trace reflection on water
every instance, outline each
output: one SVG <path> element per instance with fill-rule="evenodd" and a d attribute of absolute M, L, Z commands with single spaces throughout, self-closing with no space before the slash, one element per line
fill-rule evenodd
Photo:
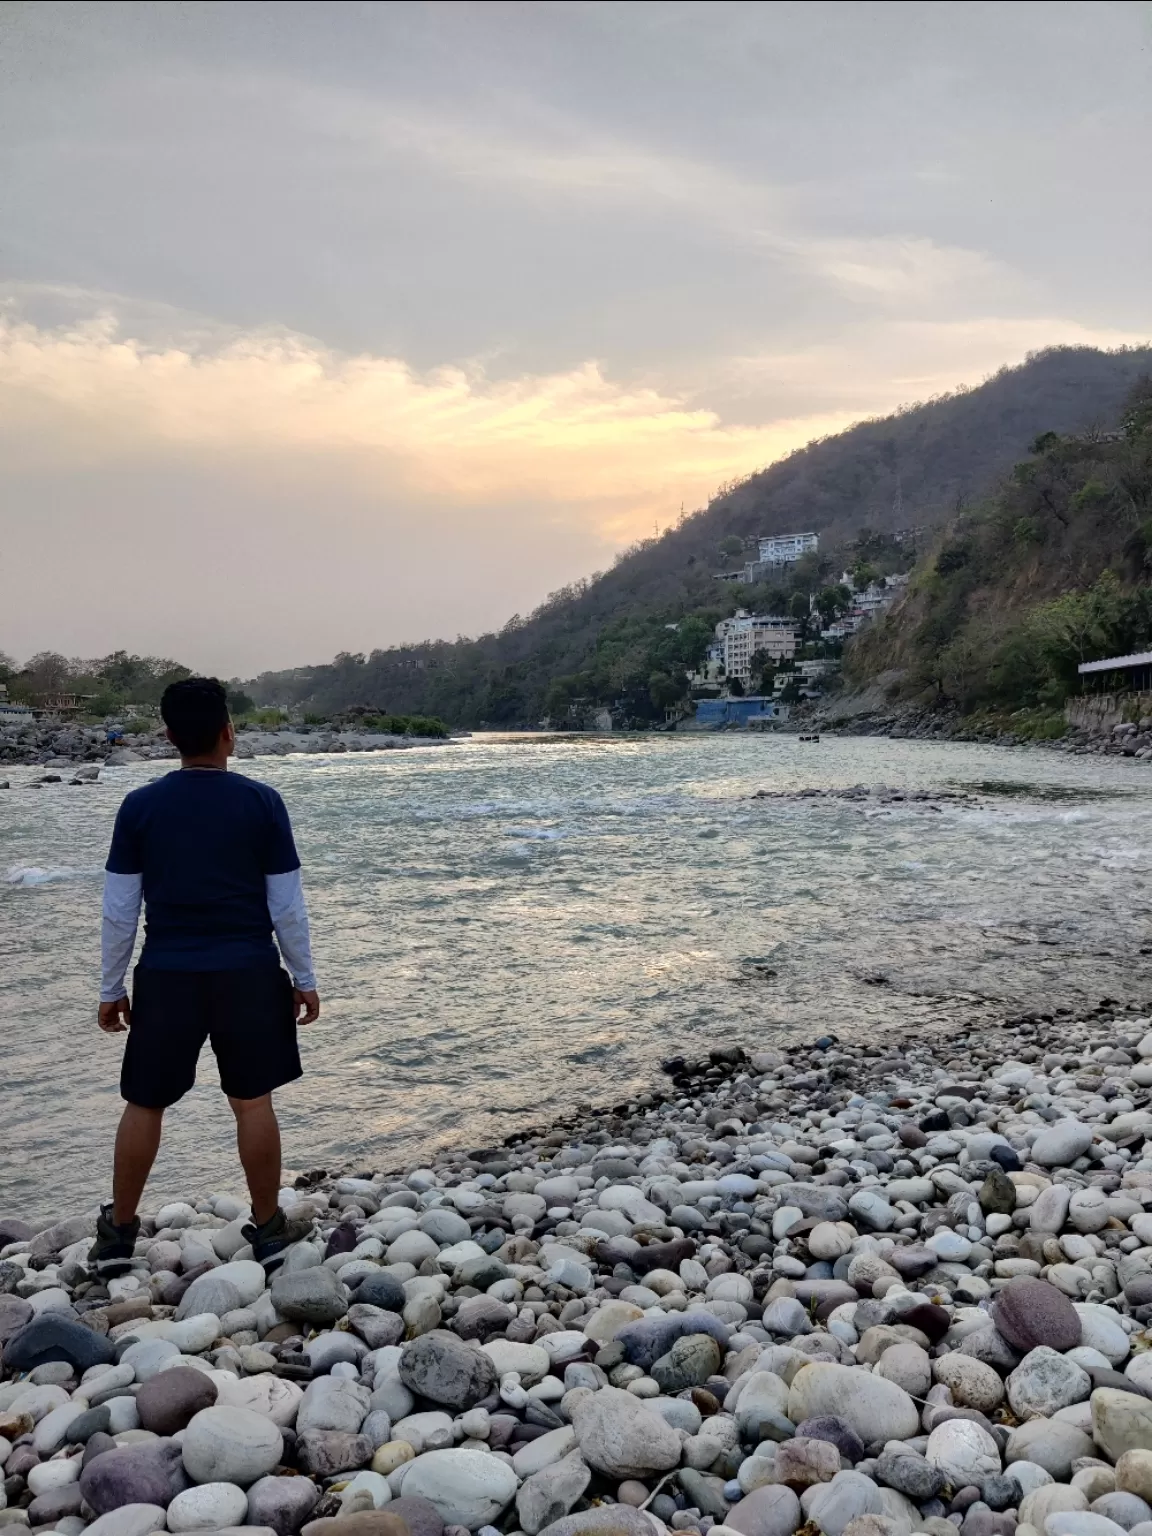
<path fill-rule="evenodd" d="M 283 1091 L 286 1155 L 294 1166 L 382 1166 L 452 1142 L 485 1143 L 577 1099 L 610 1100 L 652 1079 L 660 1057 L 735 1039 L 750 1043 L 829 1032 L 860 1039 L 913 1031 L 930 1019 L 997 1016 L 1022 1007 L 1151 996 L 1146 956 L 1152 776 L 1144 765 L 959 744 L 828 738 L 816 749 L 788 738 L 723 735 L 692 738 L 484 738 L 406 753 L 260 760 L 248 768 L 283 791 L 305 863 L 324 1013 L 304 1043 L 306 1079 Z M 118 1043 L 94 1029 L 101 865 L 115 810 L 125 790 L 163 770 L 145 765 L 110 771 L 97 787 L 28 789 L 29 770 L 0 799 L 0 1011 L 5 1019 L 5 1119 L 0 1167 L 7 1206 L 33 1214 L 75 1208 L 107 1193 L 106 1159 L 118 1109 Z M 206 1052 L 199 1086 L 171 1115 L 154 1187 L 158 1196 L 237 1186 L 229 1117 Z M 754 791 L 860 785 L 970 789 L 977 804 L 859 806 L 837 800 L 749 799 Z"/>

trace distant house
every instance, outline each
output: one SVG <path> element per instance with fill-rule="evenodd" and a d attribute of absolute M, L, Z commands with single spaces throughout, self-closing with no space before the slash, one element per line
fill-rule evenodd
<path fill-rule="evenodd" d="M 768 566 L 781 566 L 793 563 L 806 553 L 815 552 L 818 548 L 818 534 L 811 532 L 804 533 L 763 537 L 758 542 L 759 562 Z"/>

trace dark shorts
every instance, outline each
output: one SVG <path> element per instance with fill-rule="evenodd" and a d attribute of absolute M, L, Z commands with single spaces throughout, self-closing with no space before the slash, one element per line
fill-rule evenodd
<path fill-rule="evenodd" d="M 217 1059 L 221 1088 L 230 1098 L 254 1099 L 302 1076 L 290 979 L 284 970 L 273 966 L 221 971 L 171 971 L 138 967 L 134 970 L 130 1029 L 121 1072 L 121 1095 L 126 1101 L 143 1107 L 162 1108 L 177 1102 L 194 1084 L 198 1057 L 208 1039 Z"/>

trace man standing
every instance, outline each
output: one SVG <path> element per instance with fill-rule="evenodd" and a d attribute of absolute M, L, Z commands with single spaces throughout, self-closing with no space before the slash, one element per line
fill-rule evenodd
<path fill-rule="evenodd" d="M 102 935 L 102 983 L 98 1025 L 109 1034 L 128 1031 L 120 1089 L 126 1104 L 116 1136 L 112 1204 L 102 1209 L 88 1263 L 105 1276 L 129 1267 L 140 1225 L 136 1210 L 158 1150 L 164 1111 L 193 1087 L 200 1050 L 207 1038 L 216 1056 L 221 1086 L 236 1117 L 239 1156 L 247 1178 L 254 1224 L 244 1229 L 256 1258 L 269 1270 L 280 1264 L 289 1245 L 308 1235 L 310 1223 L 288 1222 L 278 1204 L 282 1148 L 271 1092 L 302 1075 L 295 1029 L 319 1016 L 299 862 L 285 805 L 275 789 L 226 769 L 236 743 L 223 685 L 215 678 L 188 678 L 165 689 L 160 715 L 181 758 L 181 768 L 127 794 L 118 813 L 106 867 Z M 134 974 L 131 1004 L 125 986 L 142 900 L 146 909 L 145 942 Z"/>

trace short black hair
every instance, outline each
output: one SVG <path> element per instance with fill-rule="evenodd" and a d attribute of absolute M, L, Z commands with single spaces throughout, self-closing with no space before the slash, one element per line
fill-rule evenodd
<path fill-rule="evenodd" d="M 213 750 L 230 719 L 225 687 L 217 678 L 189 677 L 168 686 L 163 693 L 160 706 L 161 716 L 182 756 L 201 756 Z"/>

